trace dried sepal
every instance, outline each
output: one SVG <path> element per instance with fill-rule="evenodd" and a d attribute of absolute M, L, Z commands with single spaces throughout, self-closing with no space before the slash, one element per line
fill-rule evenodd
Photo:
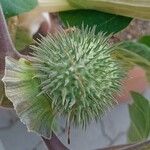
<path fill-rule="evenodd" d="M 26 124 L 29 131 L 33 131 L 50 139 L 52 130 L 55 131 L 56 127 L 55 120 L 56 115 L 54 115 L 54 111 L 52 109 L 50 101 L 47 97 L 43 95 L 37 96 L 39 92 L 39 84 L 38 80 L 34 78 L 35 73 L 34 72 L 32 68 L 32 65 L 28 61 L 24 59 L 20 59 L 19 61 L 15 60 L 12 58 L 6 57 L 6 61 L 5 74 L 3 78 L 3 80 L 5 84 L 5 89 L 7 97 L 10 99 L 14 106 L 15 111 L 16 110 L 17 114 L 23 123 Z"/>

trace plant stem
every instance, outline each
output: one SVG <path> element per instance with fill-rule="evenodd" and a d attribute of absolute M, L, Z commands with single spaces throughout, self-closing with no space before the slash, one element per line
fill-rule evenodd
<path fill-rule="evenodd" d="M 50 140 L 43 137 L 42 138 L 46 145 L 48 149 L 49 150 L 70 150 L 68 148 L 64 146 L 58 138 L 53 132 L 52 135 L 52 136 Z"/>
<path fill-rule="evenodd" d="M 3 12 L 1 5 L 0 3 L 0 74 L 4 75 L 2 74 L 4 74 L 5 62 L 5 56 L 10 56 L 16 59 L 19 59 L 21 56 L 22 55 L 18 53 L 15 48 L 10 37 L 7 26 L 5 18 Z"/>

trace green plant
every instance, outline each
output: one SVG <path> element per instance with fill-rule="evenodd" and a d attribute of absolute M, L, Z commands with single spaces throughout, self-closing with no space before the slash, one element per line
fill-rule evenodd
<path fill-rule="evenodd" d="M 31 62 L 19 60 L 19 63 L 10 59 L 6 59 L 6 68 L 3 80 L 6 86 L 6 94 L 11 101 L 13 102 L 16 110 L 24 123 L 31 129 L 37 131 L 45 137 L 50 137 L 50 132 L 54 127 L 51 123 L 59 116 L 66 116 L 68 124 L 69 126 L 71 123 L 85 127 L 94 118 L 97 120 L 108 108 L 114 106 L 115 100 L 113 94 L 118 92 L 121 86 L 121 82 L 124 76 L 124 72 L 123 69 L 115 59 L 111 58 L 111 53 L 116 49 L 108 44 L 108 38 L 102 33 L 95 35 L 95 28 L 90 29 L 88 28 L 82 30 L 76 29 L 67 33 L 63 32 L 59 32 L 55 35 L 49 35 L 41 40 L 38 46 L 32 46 L 34 59 L 32 63 L 28 65 L 25 65 Z M 35 88 L 39 90 L 34 94 L 35 98 L 28 99 Z M 46 116 L 44 122 L 39 122 L 42 120 L 42 116 Z M 37 113 L 33 110 L 37 107 L 41 107 L 41 110 L 36 109 Z M 33 109 L 32 108 L 36 101 L 40 100 Z M 42 100 L 50 105 L 42 105 Z M 39 117 L 39 121 L 37 124 L 34 119 Z M 48 112 L 45 110 L 52 110 L 47 117 Z M 47 123 L 43 128 L 38 128 Z M 26 92 L 24 96 L 20 93 Z M 17 91 L 18 97 L 15 96 Z M 43 114 L 39 115 L 38 116 L 38 112 Z M 44 101 L 42 97 L 46 97 Z M 26 107 L 22 106 L 26 103 Z M 51 116 L 51 120 L 47 119 Z"/>
<path fill-rule="evenodd" d="M 44 139 L 49 149 L 56 149 L 56 143 L 51 144 L 44 138 L 51 138 L 51 135 L 55 137 L 58 144 L 59 149 L 66 149 L 60 142 L 54 134 L 59 127 L 58 118 L 65 116 L 69 135 L 70 131 L 70 126 L 72 123 L 79 126 L 86 127 L 92 119 L 98 120 L 103 114 L 106 111 L 116 104 L 115 94 L 119 92 L 121 88 L 123 79 L 126 75 L 125 72 L 137 65 L 142 67 L 146 72 L 149 78 L 149 69 L 150 65 L 149 60 L 149 46 L 144 38 L 135 43 L 131 42 L 124 42 L 114 45 L 110 43 L 111 33 L 117 33 L 126 27 L 132 19 L 131 17 L 140 17 L 145 19 L 149 19 L 150 2 L 146 1 L 140 2 L 138 0 L 134 2 L 108 1 L 79 1 L 69 0 L 41 1 L 31 0 L 27 2 L 23 1 L 15 1 L 13 6 L 11 1 L 9 0 L 6 8 L 5 1 L 0 0 L 0 35 L 3 37 L 0 41 L 1 46 L 0 69 L 5 85 L 6 96 L 5 97 L 3 85 L 2 84 L 1 104 L 5 101 L 11 101 L 16 111 L 22 122 L 26 124 L 29 130 L 39 133 Z M 31 13 L 40 13 L 43 11 L 57 12 L 67 10 L 67 11 L 58 13 L 63 22 L 64 28 L 57 24 L 59 27 L 56 33 L 48 34 L 46 38 L 41 36 L 34 44 L 37 46 L 31 46 L 33 51 L 30 56 L 21 55 L 15 48 L 8 33 L 1 6 L 2 5 L 5 17 L 9 20 L 9 16 L 21 15 L 21 13 L 27 12 L 33 8 L 36 8 Z M 27 41 L 15 35 L 14 42 L 23 43 L 19 47 L 30 44 L 32 42 L 30 34 L 23 27 L 20 33 L 20 27 L 17 23 L 17 35 L 19 32 L 21 37 L 25 35 Z M 123 16 L 114 15 L 100 12 L 101 11 L 118 14 Z M 134 110 L 134 105 L 128 109 Z M 114 6 L 121 9 L 114 10 Z M 4 71 L 4 63 L 5 65 L 5 74 Z M 134 99 L 137 97 L 133 94 Z M 132 120 L 136 119 L 131 117 Z M 110 9 L 107 9 L 108 5 Z M 132 145 L 133 147 L 137 145 Z"/>

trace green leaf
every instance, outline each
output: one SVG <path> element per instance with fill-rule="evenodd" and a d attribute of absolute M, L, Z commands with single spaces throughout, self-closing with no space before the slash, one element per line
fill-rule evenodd
<path fill-rule="evenodd" d="M 129 105 L 129 111 L 131 119 L 131 122 L 130 127 L 128 131 L 128 138 L 129 142 L 135 142 L 144 140 L 148 138 L 150 133 L 150 104 L 148 100 L 141 95 L 135 92 L 131 92 L 132 97 L 134 101 L 132 105 Z"/>
<path fill-rule="evenodd" d="M 39 91 L 39 81 L 33 76 L 35 75 L 30 62 L 24 59 L 20 59 L 19 61 L 15 60 L 12 58 L 6 57 L 6 63 L 5 74 L 3 80 L 5 84 L 6 93 L 7 97 L 11 100 L 18 115 L 22 122 L 25 123 L 30 131 L 34 131 L 45 137 L 49 138 L 51 137 L 52 129 L 55 133 L 56 127 L 55 120 L 57 112 L 57 111 L 53 110 L 51 106 L 51 100 L 45 95 L 39 95 L 38 97 Z"/>
<path fill-rule="evenodd" d="M 143 44 L 135 42 L 127 42 L 129 41 L 125 42 L 120 45 L 120 49 L 118 49 L 114 52 L 114 56 L 118 59 L 123 62 L 125 67 L 130 68 L 135 67 L 133 66 L 137 65 L 143 68 L 146 72 L 147 77 L 150 82 L 150 47 L 147 46 Z"/>
<path fill-rule="evenodd" d="M 6 18 L 18 15 L 22 13 L 27 12 L 31 10 L 36 7 L 38 3 L 37 0 L 0 0 L 0 5 L 1 3 L 4 13 L 4 14 Z"/>
<path fill-rule="evenodd" d="M 81 28 L 83 24 L 86 26 L 93 27 L 95 24 L 97 27 L 97 32 L 100 31 L 106 32 L 107 34 L 114 33 L 118 32 L 126 27 L 127 27 L 131 20 L 131 18 L 119 16 L 101 12 L 100 11 L 90 10 L 70 10 L 72 11 L 60 12 L 60 16 L 63 21 L 65 25 L 76 26 L 80 28 Z"/>
<path fill-rule="evenodd" d="M 150 47 L 150 35 L 148 35 L 141 37 L 138 41 L 138 42 L 146 45 Z"/>
<path fill-rule="evenodd" d="M 135 42 L 126 41 L 126 43 L 125 41 L 122 45 L 121 43 L 121 47 L 123 47 L 125 49 L 130 50 L 130 51 L 135 53 L 149 61 L 150 61 L 150 47 L 149 47 L 146 45 L 141 43 Z"/>

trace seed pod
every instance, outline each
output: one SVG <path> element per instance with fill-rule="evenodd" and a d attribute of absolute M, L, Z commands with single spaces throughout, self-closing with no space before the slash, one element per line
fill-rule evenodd
<path fill-rule="evenodd" d="M 123 74 L 117 62 L 111 58 L 111 53 L 114 49 L 108 43 L 108 38 L 105 37 L 105 34 L 101 33 L 95 36 L 95 28 L 91 29 L 86 28 L 86 29 L 72 31 L 68 33 L 63 32 L 59 33 L 53 37 L 50 35 L 43 39 L 37 47 L 33 45 L 34 55 L 37 60 L 33 65 L 37 72 L 37 77 L 41 82 L 40 86 L 41 90 L 41 94 L 47 94 L 52 100 L 52 106 L 61 109 L 63 108 L 63 112 L 67 114 L 74 123 L 85 125 L 91 119 L 97 117 L 105 111 L 109 107 L 111 107 L 114 102 L 113 93 L 118 91 L 120 87 Z"/>
<path fill-rule="evenodd" d="M 114 49 L 108 42 L 109 37 L 105 37 L 104 33 L 95 34 L 95 28 L 89 29 L 91 28 L 85 28 L 72 30 L 67 33 L 65 31 L 59 32 L 55 35 L 50 34 L 46 37 L 43 37 L 41 41 L 37 45 L 39 46 L 32 46 L 34 59 L 33 63 L 23 63 L 14 61 L 10 59 L 6 59 L 6 71 L 3 80 L 6 86 L 6 94 L 14 104 L 16 110 L 24 123 L 32 130 L 34 130 L 47 137 L 53 126 L 53 120 L 56 120 L 58 116 L 66 116 L 67 122 L 84 127 L 93 119 L 97 119 L 104 114 L 103 113 L 114 105 L 116 101 L 113 96 L 117 91 L 118 93 L 121 86 L 121 82 L 124 76 L 124 71 L 116 60 L 111 57 L 111 54 Z"/>

